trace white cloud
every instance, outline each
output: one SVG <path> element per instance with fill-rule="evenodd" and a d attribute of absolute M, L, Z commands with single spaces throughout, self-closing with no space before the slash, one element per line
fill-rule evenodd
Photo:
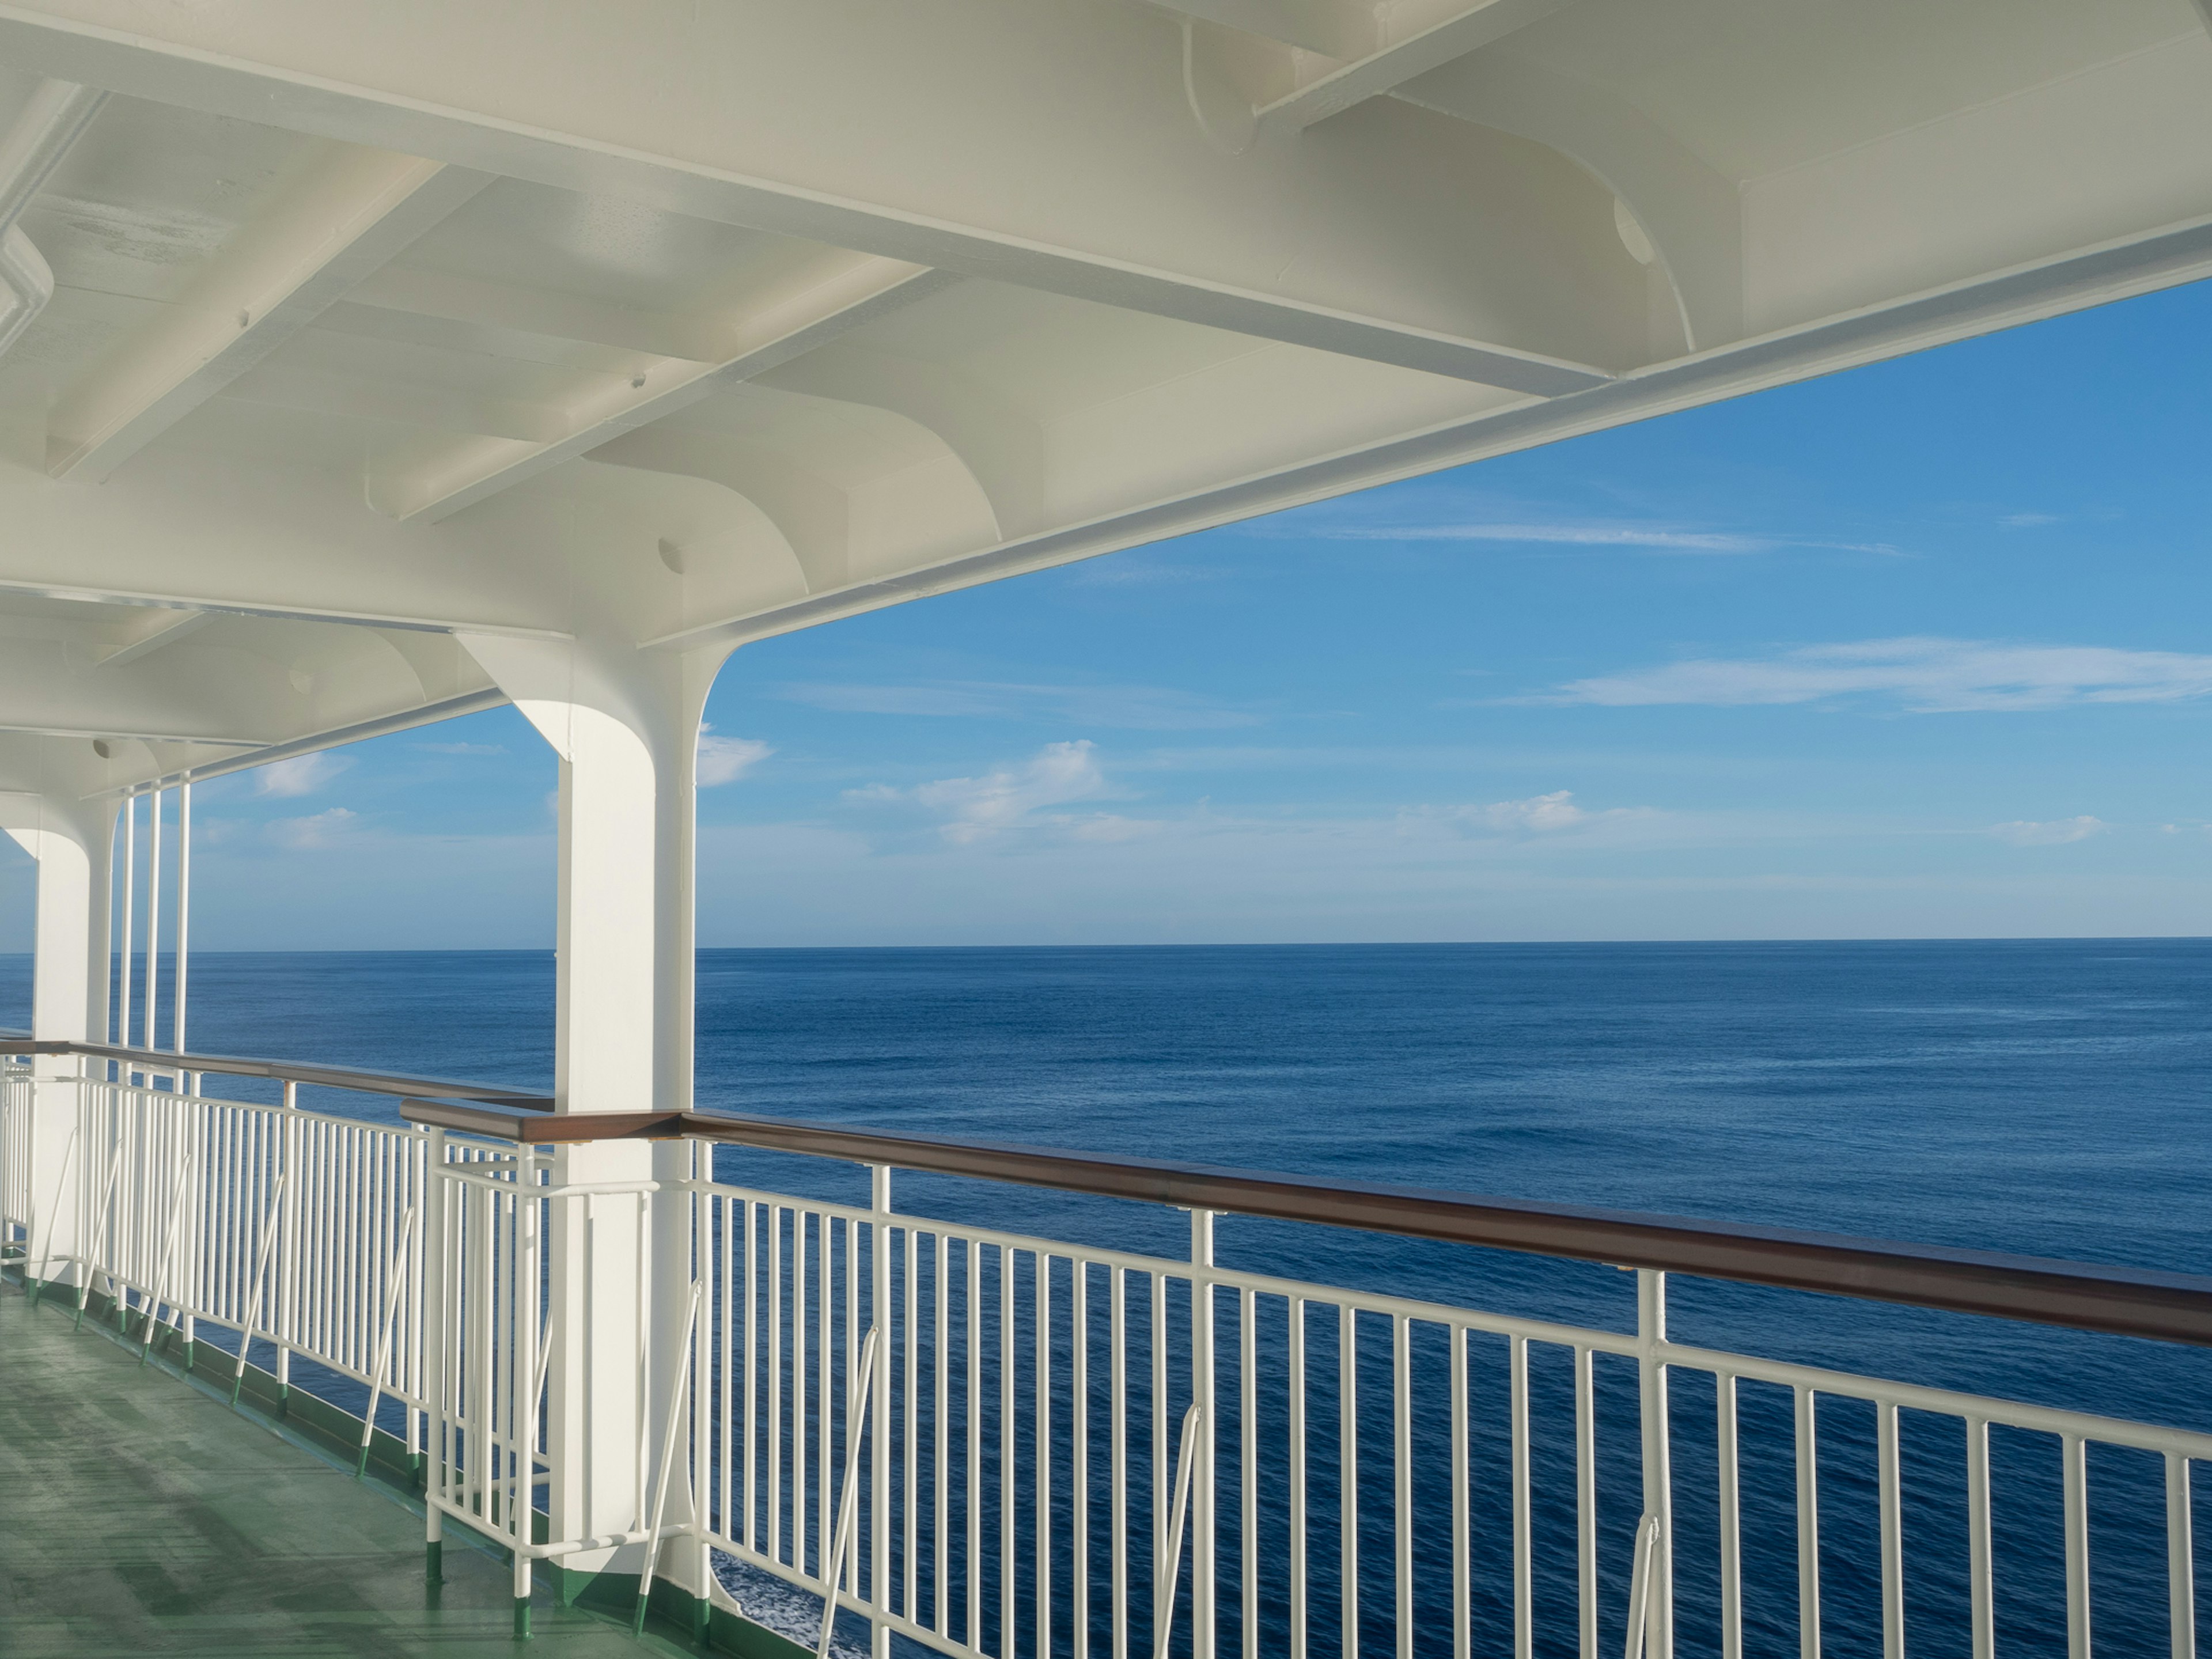
<path fill-rule="evenodd" d="M 2059 521 L 2057 515 L 2040 513 L 2018 513 L 2002 516 L 1998 521 L 2002 526 L 2014 528 L 2028 528 L 2045 526 Z"/>
<path fill-rule="evenodd" d="M 1401 828 L 1419 824 L 1439 824 L 1462 836 L 1517 839 L 1558 834 L 1564 831 L 1620 827 L 1627 820 L 1653 821 L 1662 816 L 1647 808 L 1615 808 L 1591 811 L 1574 805 L 1571 792 L 1561 790 L 1520 799 L 1450 806 L 1425 806 L 1401 815 Z"/>
<path fill-rule="evenodd" d="M 295 798 L 312 794 L 347 768 L 350 762 L 329 751 L 320 751 L 269 763 L 256 770 L 256 788 L 258 794 L 281 798 Z"/>
<path fill-rule="evenodd" d="M 411 745 L 417 750 L 444 755 L 482 757 L 501 755 L 507 752 L 503 745 L 456 741 L 458 742 L 420 743 Z"/>
<path fill-rule="evenodd" d="M 1497 830 L 1538 832 L 1571 828 L 1589 816 L 1571 803 L 1571 792 L 1561 790 L 1530 798 L 1462 809 L 1470 821 Z"/>
<path fill-rule="evenodd" d="M 328 848 L 344 835 L 356 821 L 357 814 L 342 807 L 332 807 L 313 816 L 271 821 L 266 827 L 266 833 L 276 844 L 295 851 Z"/>
<path fill-rule="evenodd" d="M 970 845 L 1021 832 L 1088 842 L 1124 842 L 1151 833 L 1158 825 L 1106 812 L 1066 813 L 1049 810 L 1109 793 L 1108 782 L 1089 740 L 1049 743 L 1021 764 L 1000 768 L 980 777 L 947 778 L 904 790 L 880 784 L 845 792 L 844 799 L 856 805 L 915 804 L 939 817 L 939 835 L 952 845 Z"/>
<path fill-rule="evenodd" d="M 2082 816 L 2049 822 L 2014 821 L 1991 826 L 1988 833 L 2013 845 L 2023 847 L 2059 845 L 2081 841 L 2105 830 L 2108 826 L 2094 816 Z"/>
<path fill-rule="evenodd" d="M 696 770 L 697 784 L 702 787 L 712 787 L 736 781 L 775 752 L 771 745 L 758 740 L 714 736 L 711 726 L 702 725 L 697 749 Z"/>
<path fill-rule="evenodd" d="M 1085 740 L 1048 744 L 1019 768 L 998 769 L 981 778 L 952 778 L 926 784 L 911 792 L 915 802 L 947 815 L 939 832 L 954 843 L 971 842 L 1023 824 L 1042 809 L 1095 797 L 1104 790 L 1106 780 L 1093 755 L 1093 744 Z"/>
<path fill-rule="evenodd" d="M 1715 531 L 1651 523 L 1592 521 L 1557 523 L 1462 521 L 1458 523 L 1395 526 L 1352 525 L 1304 531 L 1317 539 L 1413 542 L 1470 542 L 1632 549 L 1673 554 L 1752 555 L 1790 549 L 1808 549 L 1895 555 L 1899 550 L 1887 543 L 1860 543 L 1763 533 Z"/>
<path fill-rule="evenodd" d="M 1118 685 L 1054 685 L 975 681 L 941 681 L 904 684 L 794 683 L 778 688 L 782 699 L 834 712 L 914 716 L 1016 719 L 1043 718 L 1060 722 L 1123 729 L 1182 730 L 1225 729 L 1260 724 L 1259 714 L 1170 688 Z"/>
<path fill-rule="evenodd" d="M 1644 671 L 1576 680 L 1531 702 L 1620 707 L 1680 704 L 1731 706 L 1794 704 L 1838 698 L 1873 697 L 1893 701 L 1917 713 L 2041 710 L 2081 704 L 2172 702 L 2212 695 L 2212 656 L 2092 647 L 2043 646 L 1917 637 L 1806 647 L 1763 659 L 1698 659 Z"/>

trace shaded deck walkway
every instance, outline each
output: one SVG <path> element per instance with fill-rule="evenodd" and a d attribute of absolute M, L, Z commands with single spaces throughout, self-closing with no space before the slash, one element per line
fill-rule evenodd
<path fill-rule="evenodd" d="M 0 1656 L 195 1654 L 317 1656 L 544 1655 L 546 1659 L 637 1659 L 641 1653 L 681 1651 L 556 1605 L 542 1589 L 532 1610 L 534 1640 L 514 1641 L 509 1569 L 447 1532 L 442 1588 L 433 1598 L 424 1585 L 422 1517 L 396 1500 L 169 1373 L 138 1366 L 136 1356 L 89 1327 L 79 1334 L 51 1308 L 34 1311 L 14 1285 L 0 1285 Z"/>

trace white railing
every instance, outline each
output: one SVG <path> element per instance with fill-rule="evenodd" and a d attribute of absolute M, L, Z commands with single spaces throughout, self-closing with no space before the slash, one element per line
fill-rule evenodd
<path fill-rule="evenodd" d="M 700 1181 L 690 1182 L 712 1309 L 693 1361 L 708 1410 L 693 1442 L 695 1488 L 712 1495 L 711 1546 L 819 1596 L 835 1578 L 839 1607 L 945 1655 L 1127 1659 L 1129 1654 L 1257 1655 L 1600 1652 L 1601 1637 L 1656 1656 L 1672 1652 L 1677 1617 L 1692 1616 L 1729 1659 L 1746 1653 L 1747 1612 L 1795 1620 L 1801 1654 L 1821 1652 L 1820 1505 L 1838 1482 L 1876 1493 L 1881 1650 L 1903 1655 L 1905 1607 L 1905 1483 L 1950 1484 L 1966 1510 L 1964 1559 L 1946 1564 L 1914 1540 L 1914 1579 L 1966 1578 L 1972 1654 L 1994 1651 L 1990 1427 L 2039 1436 L 2063 1487 L 2058 1560 L 2072 1655 L 2090 1652 L 2087 1446 L 2140 1449 L 2164 1460 L 2164 1492 L 2131 1525 L 2166 1529 L 2172 1653 L 2194 1654 L 2189 1464 L 2212 1456 L 2212 1436 L 1683 1346 L 1665 1338 L 1665 1273 L 1638 1272 L 1635 1334 L 1565 1326 L 1233 1271 L 1212 1264 L 1212 1214 L 1194 1212 L 1192 1260 L 1172 1261 Z M 1792 1571 L 1783 1583 L 1745 1580 L 1743 1496 L 1747 1482 L 1795 1490 Z M 1672 1516 L 1682 1447 L 1699 1441 L 1718 1516 L 1691 1557 Z M 1856 1469 L 1816 1449 L 1824 1404 L 1871 1407 L 1876 1431 Z M 1899 1425 L 1907 1418 L 1949 1419 L 1955 1457 L 1906 1459 Z M 1738 1398 L 1765 1385 L 1784 1393 L 1788 1431 L 1746 1434 Z M 848 1551 L 835 1547 L 858 1418 L 863 1524 Z M 1711 1379 L 1705 1432 L 1678 1419 L 1668 1397 L 1686 1373 Z M 1508 1492 L 1503 1537 L 1477 1524 L 1472 1493 Z M 1194 1468 L 1187 1526 L 1177 1524 L 1172 1480 L 1188 1449 Z M 1538 1567 L 1572 1562 L 1570 1595 L 1539 1596 Z M 872 1333 L 883 1344 L 861 1407 L 850 1383 Z M 1597 1504 L 1601 1468 L 1633 1481 L 1638 1498 Z M 1601 1545 L 1629 1571 L 1601 1582 Z M 1631 1636 L 1627 1613 L 1640 1595 L 1648 1623 Z M 1607 1356 L 1626 1387 L 1601 1386 Z M 1531 1388 L 1547 1370 L 1570 1388 Z M 1539 1513 L 1540 1476 L 1557 1489 Z"/>
<path fill-rule="evenodd" d="M 30 1177 L 35 1165 L 34 1121 L 29 1109 L 32 1069 L 29 1065 L 11 1056 L 0 1054 L 0 1259 L 13 1259 L 29 1249 L 30 1227 L 35 1207 Z"/>
<path fill-rule="evenodd" d="M 949 1169 L 961 1148 L 870 1153 L 872 1203 L 844 1206 L 732 1182 L 743 1148 L 842 1133 L 693 1116 L 666 1126 L 686 1152 L 657 1182 L 562 1186 L 544 1144 L 562 1121 L 475 1111 L 399 1127 L 301 1110 L 293 1080 L 273 1105 L 196 1096 L 191 1076 L 40 1080 L 0 1067 L 0 1200 L 21 1261 L 79 1303 L 100 1287 L 143 1346 L 166 1326 L 270 1352 L 280 1380 L 302 1360 L 369 1426 L 380 1406 L 423 1469 L 432 1537 L 453 1517 L 510 1545 L 521 1597 L 535 1562 L 629 1545 L 698 1586 L 718 1557 L 811 1595 L 860 1620 L 880 1654 L 893 1634 L 962 1659 L 1118 1659 L 1565 1652 L 1671 1656 L 1677 1645 L 1741 1659 L 1790 1627 L 1807 1659 L 1823 1651 L 1824 1512 L 1858 1553 L 1848 1567 L 1873 1591 L 1885 1659 L 1902 1659 L 1911 1596 L 1955 1595 L 1967 1652 L 1990 1659 L 2005 1597 L 2062 1607 L 2070 1659 L 2092 1653 L 2091 1474 L 2103 1522 L 2162 1546 L 2168 1648 L 2194 1659 L 2191 1463 L 2212 1457 L 2212 1436 L 1685 1346 L 1668 1337 L 1666 1272 L 1637 1267 L 1633 1330 L 1565 1324 L 1234 1270 L 1214 1259 L 1216 1208 L 1191 1205 L 1189 1257 L 1177 1261 L 916 1216 L 892 1207 L 893 1167 Z M 1555 1253 L 1637 1262 L 1644 1233 L 1692 1255 L 1719 1239 L 1743 1262 L 1794 1255 L 1789 1272 L 1706 1267 L 1709 1275 L 1814 1285 L 1827 1259 L 1982 1289 L 1857 1292 L 1954 1309 L 2030 1287 L 2052 1322 L 2209 1340 L 2212 1285 L 1883 1245 L 1458 1200 L 1187 1170 L 1197 1191 L 1277 1193 L 1248 1204 L 1398 1202 L 1433 1237 L 1449 1207 L 1619 1241 Z M 671 1306 L 647 1281 L 653 1237 L 689 1237 L 693 1286 L 681 1331 L 635 1320 L 639 1385 L 666 1410 L 640 1421 L 629 1522 L 594 1538 L 554 1536 L 540 1493 L 559 1477 L 546 1403 L 547 1356 L 589 1327 L 547 1265 L 591 1200 L 592 1228 L 635 1228 L 638 1308 Z M 1074 1157 L 974 1148 L 977 1172 L 1099 1192 L 1133 1170 L 1161 1191 L 1169 1166 L 1108 1165 L 1054 1181 Z M 74 1194 L 75 1243 L 58 1251 L 40 1239 L 61 1194 Z"/>
<path fill-rule="evenodd" d="M 167 1330 L 190 1343 L 215 1336 L 228 1355 L 259 1351 L 282 1388 L 295 1387 L 295 1360 L 317 1367 L 314 1388 L 358 1415 L 386 1399 L 403 1408 L 408 1451 L 420 1451 L 420 1415 L 424 1401 L 421 1201 L 431 1136 L 409 1126 L 387 1126 L 300 1109 L 295 1084 L 284 1083 L 280 1104 L 245 1103 L 191 1092 L 195 1079 L 131 1071 L 124 1080 L 0 1079 L 0 1146 L 10 1156 L 0 1186 L 11 1189 L 35 1166 L 33 1135 L 61 1141 L 42 1165 L 56 1190 L 31 1197 L 44 1217 L 67 1212 L 73 1242 L 58 1245 L 46 1220 L 23 1229 L 26 1257 L 54 1296 L 75 1305 L 81 1323 L 95 1291 L 109 1304 L 116 1327 L 148 1349 Z M 65 1093 L 66 1110 L 49 1105 Z"/>

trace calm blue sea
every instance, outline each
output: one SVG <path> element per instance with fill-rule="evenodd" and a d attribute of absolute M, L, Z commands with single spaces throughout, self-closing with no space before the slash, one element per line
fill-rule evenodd
<path fill-rule="evenodd" d="M 702 1105 L 953 1135 L 1387 1181 L 2212 1273 L 2212 941 L 2111 941 L 704 951 L 699 966 L 698 1080 Z M 552 960 L 543 953 L 195 956 L 191 1046 L 542 1086 L 551 1076 Z M 2212 1429 L 2212 1353 L 1677 1280 L 1674 1334 L 1710 1346 Z M 1632 1279 L 1610 1270 L 1228 1218 L 1219 1230 L 1225 1263 L 1626 1328 L 1633 1323 Z M 2163 1650 L 2164 1542 L 2154 1459 L 2091 1458 L 2099 1646 L 2115 1654 Z M 2056 1561 L 2057 1459 L 2027 1437 L 1997 1437 L 2002 1643 L 2063 1652 L 2057 1604 L 2042 1587 Z M 1962 1651 L 1956 1431 L 1907 1419 L 1909 1597 L 1920 1650 Z M 1824 1420 L 1826 1651 L 1880 1652 L 1863 1458 L 1871 1426 L 1842 1406 Z M 1181 1214 L 902 1176 L 899 1208 L 1179 1255 L 1188 1238 Z M 1778 1587 L 1751 1607 L 1758 1651 L 1796 1643 L 1785 1395 L 1746 1399 L 1747 1437 L 1780 1436 L 1782 1462 L 1747 1479 L 1748 1564 Z M 856 1172 L 725 1151 L 726 1172 L 784 1189 L 858 1198 Z M 1685 1378 L 1675 1394 L 1685 1468 L 1710 1453 L 1711 1388 Z M 1635 1518 L 1634 1491 L 1602 1490 L 1610 1582 Z M 21 997 L 21 961 L 0 964 L 0 1024 Z M 1709 1629 L 1686 1610 L 1682 1650 L 1710 1651 Z M 1478 1490 L 1479 1520 L 1503 1526 L 1502 1492 Z M 1561 1378 L 1539 1376 L 1540 1404 L 1560 1399 Z"/>

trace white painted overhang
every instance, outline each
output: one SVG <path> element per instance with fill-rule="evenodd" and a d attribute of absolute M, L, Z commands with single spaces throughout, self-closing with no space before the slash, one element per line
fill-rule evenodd
<path fill-rule="evenodd" d="M 62 82 L 107 94 L 35 183 L 11 232 L 51 270 L 52 294 L 0 361 L 0 788 L 109 788 L 495 698 L 459 635 L 489 632 L 585 638 L 593 650 L 706 651 L 2184 282 L 2212 271 L 2212 39 L 2191 0 L 641 0 L 627 3 L 69 0 L 0 6 L 0 131 L 27 131 Z"/>

